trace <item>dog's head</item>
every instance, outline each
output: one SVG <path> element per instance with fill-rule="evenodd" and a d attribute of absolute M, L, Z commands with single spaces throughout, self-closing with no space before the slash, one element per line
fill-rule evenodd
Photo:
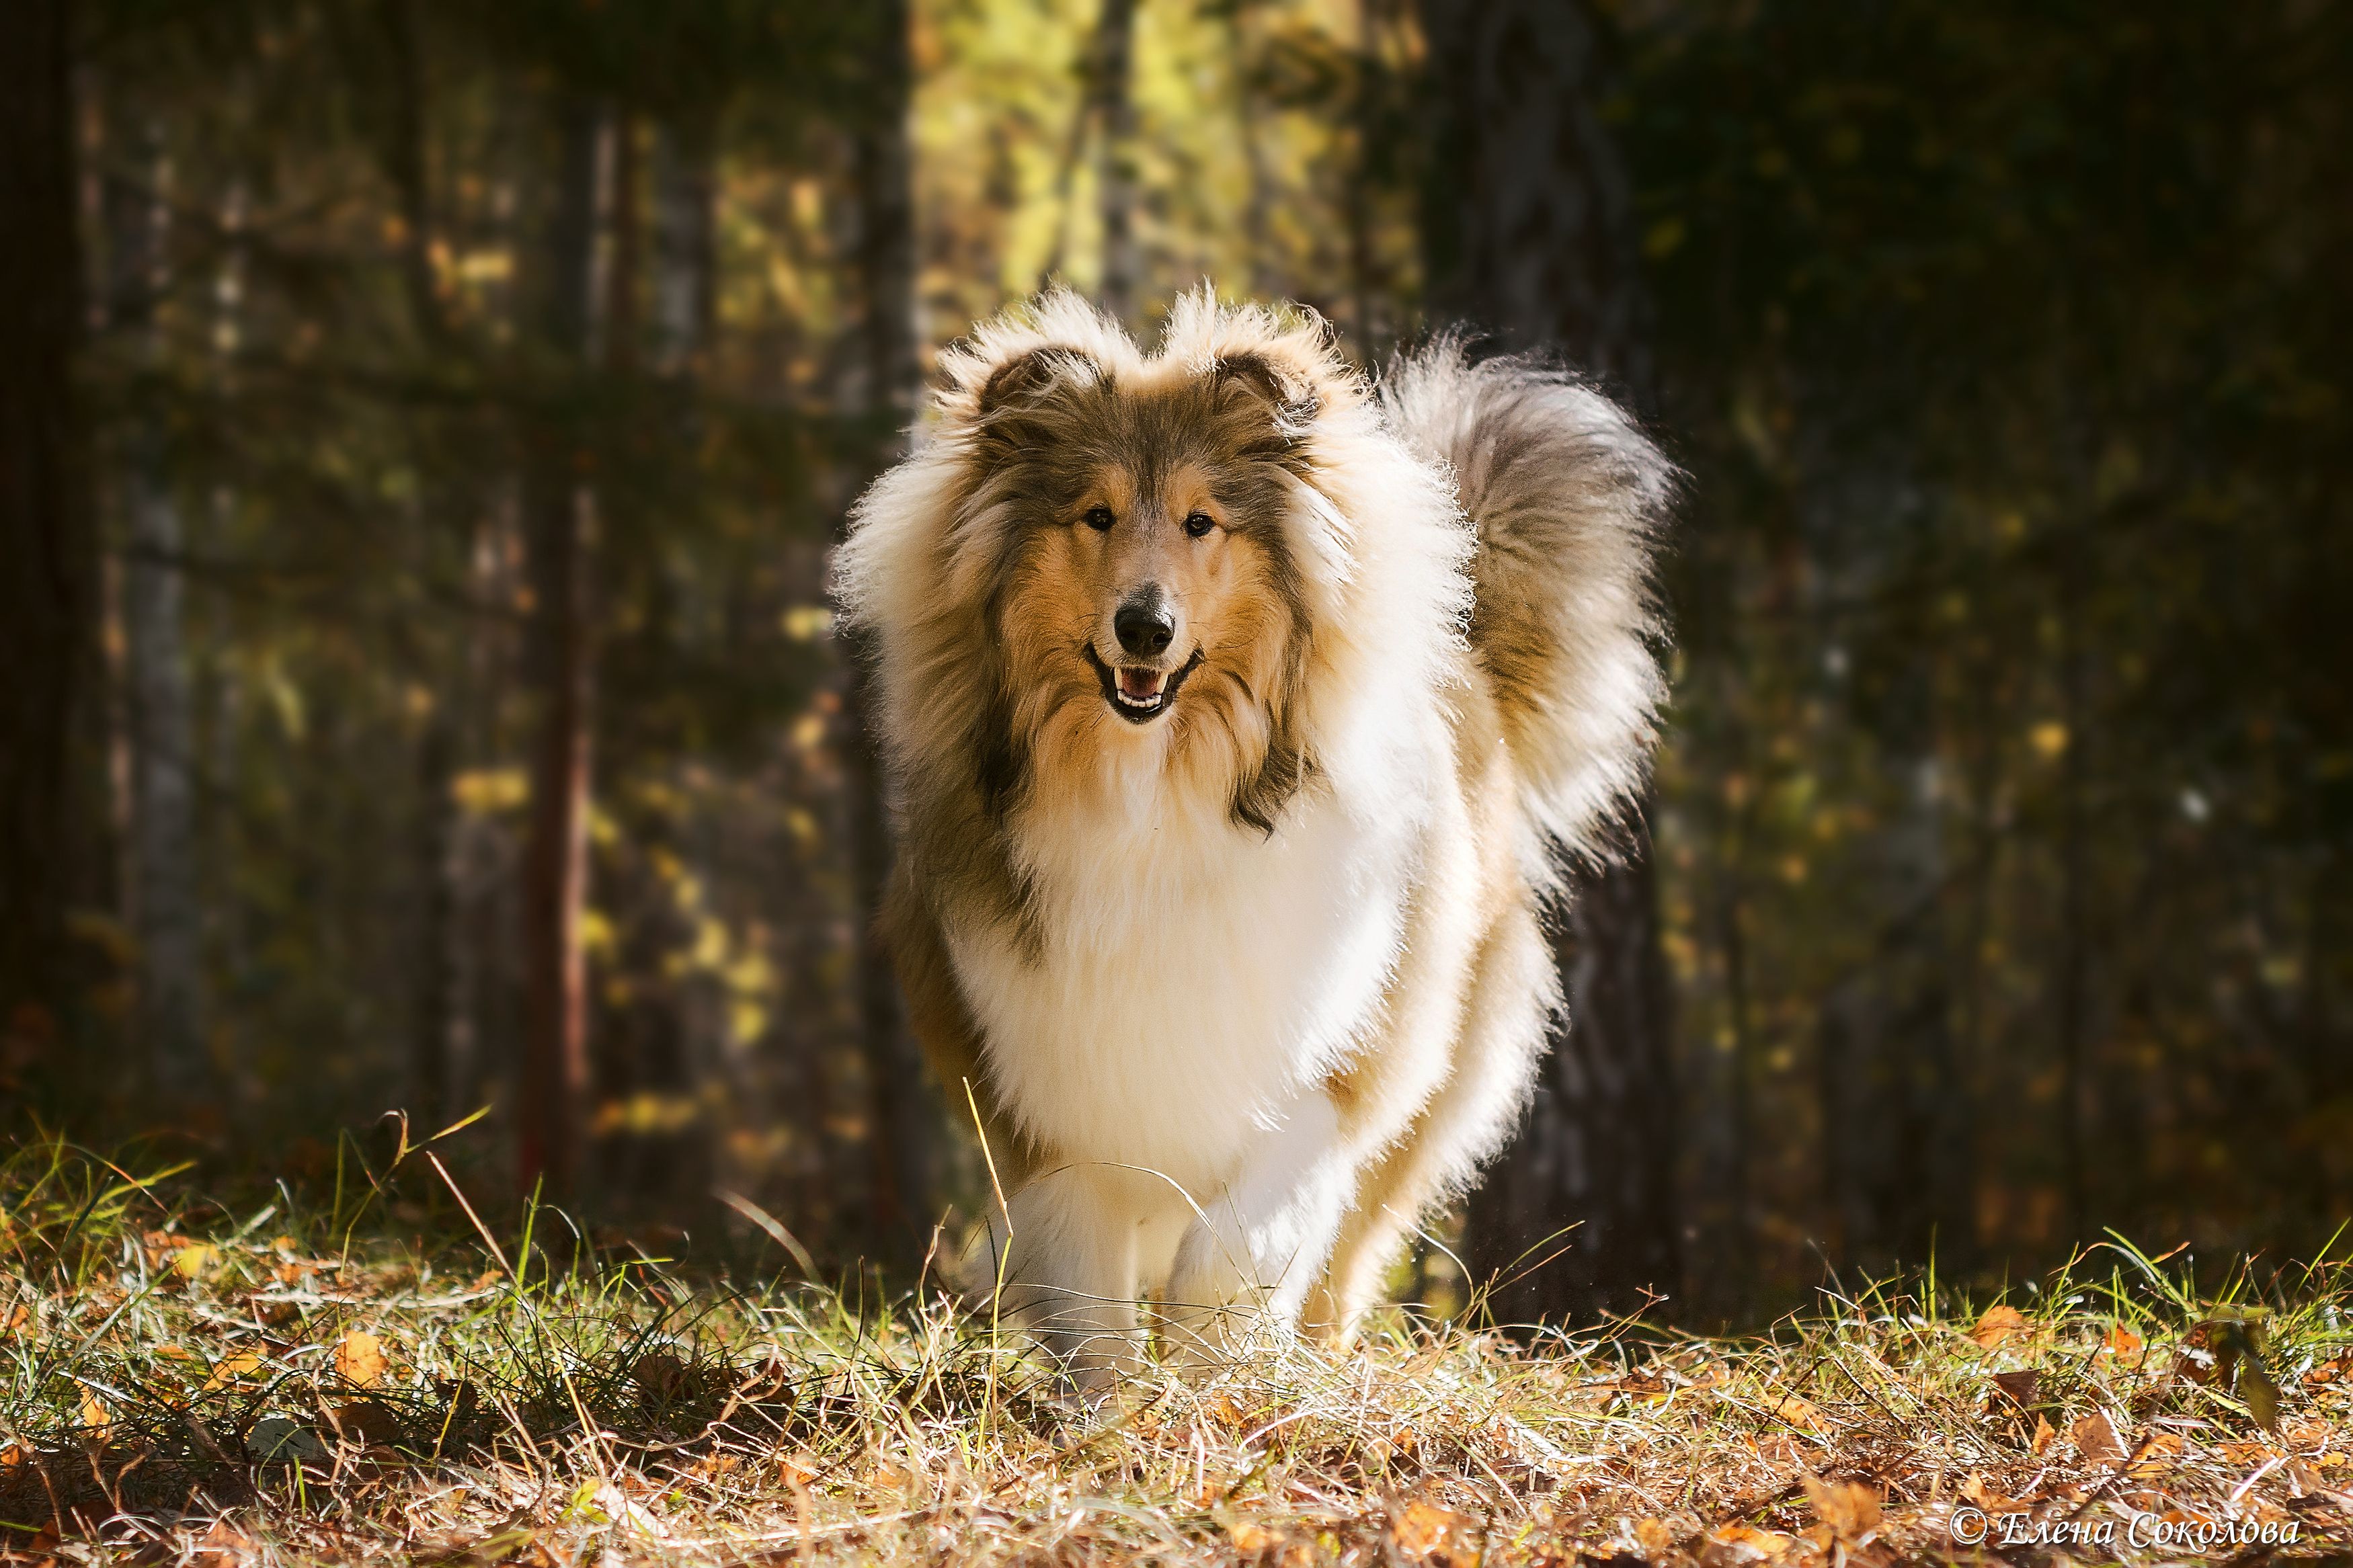
<path fill-rule="evenodd" d="M 944 582 L 972 607 L 985 647 L 968 650 L 987 677 L 979 783 L 997 810 L 1011 807 L 1051 774 L 1060 784 L 1163 783 L 1200 801 L 1213 795 L 1233 819 L 1266 831 L 1308 768 L 1297 725 L 1298 689 L 1314 628 L 1300 509 L 1312 506 L 1317 424 L 1335 405 L 1362 398 L 1317 323 L 1220 313 L 1206 304 L 1180 315 L 1161 354 L 1146 359 L 1113 327 L 1064 302 L 1030 329 L 985 333 L 949 364 L 954 384 L 942 398 L 943 435 L 961 459 L 961 491 Z"/>

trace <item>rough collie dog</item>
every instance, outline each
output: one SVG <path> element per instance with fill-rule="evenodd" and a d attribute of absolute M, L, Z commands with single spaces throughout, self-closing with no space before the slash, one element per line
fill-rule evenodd
<path fill-rule="evenodd" d="M 1001 1300 L 1099 1389 L 1140 1352 L 1145 1297 L 1174 1345 L 1225 1343 L 1232 1317 L 1343 1332 L 1380 1291 L 1398 1245 L 1423 1210 L 1464 1184 L 1511 1129 L 1559 994 L 1538 911 L 1564 855 L 1589 855 L 1642 774 L 1662 689 L 1649 557 L 1674 472 L 1623 411 L 1573 376 L 1523 360 L 1470 363 L 1450 341 L 1396 364 L 1377 390 L 1344 362 L 1312 315 L 1220 306 L 1207 289 L 1176 303 L 1156 354 L 1067 292 L 987 322 L 944 359 L 944 384 L 916 450 L 863 497 L 836 568 L 839 598 L 878 660 L 873 710 L 902 823 L 901 854 L 883 919 L 919 1036 L 959 1109 L 972 1097 L 1006 1194 L 986 1274 Z"/>

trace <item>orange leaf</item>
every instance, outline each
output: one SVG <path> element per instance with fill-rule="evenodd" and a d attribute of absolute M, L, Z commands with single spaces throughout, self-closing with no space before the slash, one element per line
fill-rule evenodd
<path fill-rule="evenodd" d="M 2042 1415 L 2037 1414 L 2035 1430 L 2031 1442 L 2031 1451 L 2039 1458 L 2055 1439 L 2055 1431 Z"/>
<path fill-rule="evenodd" d="M 2187 1439 L 2179 1433 L 2168 1430 L 2160 1430 L 2152 1434 L 2145 1447 L 2146 1451 L 2141 1459 L 2131 1467 L 2131 1474 L 2135 1479 L 2149 1479 L 2168 1475 L 2176 1466 L 2176 1462 L 2187 1448 Z"/>
<path fill-rule="evenodd" d="M 1275 1543 L 1278 1539 L 1275 1533 L 1248 1521 L 1239 1521 L 1229 1527 L 1228 1535 L 1237 1551 L 1246 1556 L 1256 1555 Z"/>
<path fill-rule="evenodd" d="M 2024 1337 L 2028 1331 L 2028 1325 L 2022 1314 L 2015 1309 L 2006 1305 L 1998 1305 L 1989 1309 L 1981 1317 L 1968 1337 L 1980 1346 L 1991 1350 L 2013 1339 Z"/>
<path fill-rule="evenodd" d="M 230 1568 L 236 1564 L 253 1560 L 258 1554 L 250 1538 L 224 1519 L 216 1521 L 207 1532 L 192 1549 L 190 1562 L 196 1568 Z"/>
<path fill-rule="evenodd" d="M 1736 1522 L 1718 1526 L 1707 1532 L 1697 1555 L 1704 1568 L 1737 1568 L 1741 1565 L 1775 1562 L 1802 1545 L 1795 1536 Z"/>
<path fill-rule="evenodd" d="M 347 1332 L 336 1346 L 334 1359 L 336 1372 L 346 1383 L 358 1387 L 372 1387 L 381 1382 L 387 1369 L 387 1361 L 381 1340 L 372 1333 L 356 1330 Z"/>
<path fill-rule="evenodd" d="M 1205 1406 L 1205 1412 L 1217 1426 L 1231 1429 L 1238 1429 L 1250 1424 L 1250 1415 L 1229 1393 L 1221 1392 Z"/>
<path fill-rule="evenodd" d="M 263 1366 L 263 1357 L 251 1352 L 237 1352 L 215 1363 L 205 1384 L 206 1390 L 221 1388 L 258 1372 Z"/>
<path fill-rule="evenodd" d="M 1411 1561 L 1421 1561 L 1447 1552 L 1457 1531 L 1468 1530 L 1471 1521 L 1424 1500 L 1414 1500 L 1391 1519 L 1390 1534 L 1400 1554 Z"/>
<path fill-rule="evenodd" d="M 1803 1476 L 1805 1489 L 1818 1518 L 1833 1531 L 1838 1540 L 1852 1549 L 1864 1545 L 1876 1531 L 1881 1522 L 1882 1506 L 1878 1493 L 1860 1482 L 1829 1482 L 1810 1475 Z"/>

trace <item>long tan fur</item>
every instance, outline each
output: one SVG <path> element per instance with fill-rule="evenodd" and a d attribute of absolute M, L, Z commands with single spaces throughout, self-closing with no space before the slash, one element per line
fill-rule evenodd
<path fill-rule="evenodd" d="M 958 1102 L 969 1082 L 1017 1192 L 993 1228 L 997 1266 L 979 1270 L 1092 1387 L 1142 1352 L 1140 1301 L 1154 1298 L 1172 1345 L 1203 1353 L 1250 1326 L 1345 1328 L 1375 1298 L 1404 1227 L 1494 1152 L 1525 1092 L 1556 992 L 1536 911 L 1561 853 L 1590 856 L 1641 776 L 1662 689 L 1648 564 L 1672 471 L 1621 411 L 1574 379 L 1522 361 L 1472 364 L 1452 342 L 1401 362 L 1376 393 L 1309 314 L 1219 305 L 1206 290 L 1179 300 L 1153 354 L 1071 294 L 1053 293 L 987 324 L 943 360 L 943 384 L 915 452 L 865 496 L 835 572 L 840 602 L 876 650 L 876 718 L 903 833 L 886 921 L 919 1034 Z"/>

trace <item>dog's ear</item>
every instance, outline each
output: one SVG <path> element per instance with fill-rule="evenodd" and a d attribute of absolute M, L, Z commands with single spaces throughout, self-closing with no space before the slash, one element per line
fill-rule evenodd
<path fill-rule="evenodd" d="M 1108 382 L 1108 371 L 1093 357 L 1079 348 L 1048 343 L 1010 357 L 992 370 L 982 385 L 974 406 L 976 418 L 985 428 L 999 426 L 1046 408 L 1062 393 Z"/>
<path fill-rule="evenodd" d="M 1288 451 L 1308 434 L 1324 404 L 1312 374 L 1303 367 L 1288 363 L 1285 358 L 1255 352 L 1244 352 L 1219 357 L 1211 374 L 1221 395 L 1243 399 L 1266 418 L 1278 448 Z"/>

